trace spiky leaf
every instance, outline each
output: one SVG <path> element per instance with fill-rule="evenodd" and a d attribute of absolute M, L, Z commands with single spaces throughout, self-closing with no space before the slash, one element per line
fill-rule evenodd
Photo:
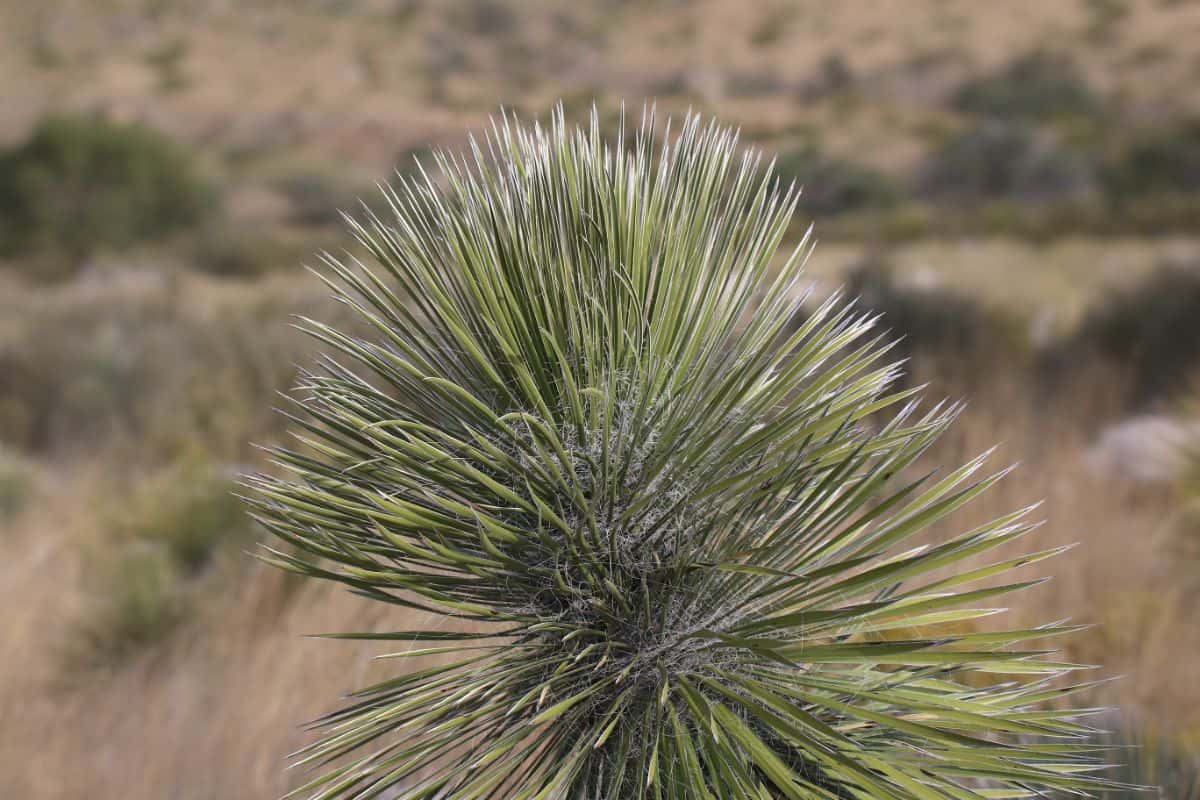
<path fill-rule="evenodd" d="M 620 798 L 887 798 L 905 800 L 1022 797 L 1053 788 L 1081 794 L 1102 786 L 1083 724 L 1042 704 L 1069 691 L 1059 679 L 1074 666 L 1052 660 L 1044 641 L 1072 629 L 1063 624 L 1000 633 L 967 624 L 992 610 L 973 606 L 1031 586 L 1003 574 L 1056 552 L 990 554 L 1034 528 L 1021 511 L 952 537 L 916 544 L 914 539 L 997 481 L 980 458 L 941 477 L 922 477 L 914 463 L 956 416 L 955 407 L 920 408 L 912 392 L 890 389 L 898 373 L 870 317 L 835 296 L 796 322 L 808 236 L 783 260 L 776 253 L 791 224 L 797 193 L 770 180 L 728 131 L 688 116 L 679 132 L 659 132 L 650 113 L 632 143 L 605 144 L 595 114 L 587 131 L 568 127 L 559 114 L 547 130 L 503 120 L 467 159 L 438 155 L 431 178 L 387 188 L 391 214 L 351 225 L 371 264 L 327 259 L 330 286 L 361 315 L 370 334 L 351 335 L 310 321 L 307 329 L 337 354 L 303 382 L 302 445 L 275 452 L 284 475 L 252 480 L 258 516 L 287 546 L 267 556 L 288 570 L 343 583 L 369 598 L 442 615 L 439 629 L 362 634 L 439 661 L 362 691 L 353 703 L 323 720 L 328 735 L 299 756 L 301 764 L 338 763 L 305 789 L 320 798 Z"/>

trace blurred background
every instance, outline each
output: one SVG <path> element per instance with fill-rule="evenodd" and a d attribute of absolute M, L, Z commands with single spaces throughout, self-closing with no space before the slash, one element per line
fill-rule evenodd
<path fill-rule="evenodd" d="M 1097 687 L 1087 701 L 1121 707 L 1120 723 L 1146 742 L 1141 776 L 1183 785 L 1200 748 L 1200 166 L 1200 3 L 1193 0 L 764 0 L 557 3 L 540 0 L 0 0 L 0 714 L 0 796 L 30 798 L 263 798 L 301 784 L 283 758 L 311 737 L 299 726 L 375 675 L 387 674 L 364 644 L 313 641 L 302 634 L 406 626 L 343 592 L 294 582 L 245 556 L 260 536 L 231 494 L 239 471 L 271 468 L 250 444 L 282 441 L 285 421 L 272 410 L 317 346 L 287 326 L 293 313 L 354 325 L 302 267 L 319 249 L 350 246 L 336 211 L 377 202 L 374 182 L 410 170 L 432 146 L 460 147 L 502 107 L 542 120 L 560 98 L 568 118 L 581 120 L 594 100 L 607 123 L 653 99 L 660 111 L 716 113 L 806 188 L 794 237 L 813 221 L 820 244 L 809 268 L 819 298 L 841 285 L 881 312 L 931 395 L 971 398 L 965 418 L 938 447 L 938 462 L 961 461 L 1002 440 L 999 459 L 1023 466 L 954 523 L 958 528 L 1044 497 L 1047 523 L 1036 546 L 1083 543 L 1049 564 L 1056 577 L 1012 611 L 1021 621 L 1071 616 L 1098 626 L 1070 640 L 1066 656 L 1125 679 Z"/>

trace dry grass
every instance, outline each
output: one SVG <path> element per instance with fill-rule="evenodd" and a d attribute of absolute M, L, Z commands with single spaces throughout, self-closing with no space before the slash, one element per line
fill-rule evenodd
<path fill-rule="evenodd" d="M 0 589 L 5 609 L 0 686 L 0 796 L 49 798 L 108 797 L 143 798 L 220 798 L 280 796 L 301 776 L 284 772 L 284 756 L 308 740 L 299 726 L 330 707 L 340 695 L 364 684 L 372 673 L 371 656 L 380 649 L 302 638 L 304 634 L 345 629 L 421 626 L 422 620 L 400 621 L 377 606 L 319 586 L 296 589 L 285 577 L 260 566 L 253 567 L 236 589 L 211 597 L 202 612 L 166 644 L 108 672 L 80 671 L 63 658 L 74 625 L 90 600 L 80 589 L 82 541 L 96 534 L 89 529 L 89 502 L 45 504 L 6 535 L 8 554 Z M 91 501 L 96 479 L 80 478 L 54 488 Z"/>
<path fill-rule="evenodd" d="M 1054 580 L 1012 600 L 1015 618 L 1031 623 L 1067 618 L 1097 626 L 1066 640 L 1066 656 L 1077 663 L 1099 665 L 1094 677 L 1125 676 L 1093 694 L 1096 702 L 1119 706 L 1122 712 L 1176 735 L 1193 736 L 1200 732 L 1200 675 L 1193 666 L 1200 653 L 1200 628 L 1194 624 L 1195 588 L 1187 576 L 1194 567 L 1177 559 L 1177 543 L 1172 540 L 1177 499 L 1169 488 L 1136 483 L 1095 472 L 1085 457 L 1090 443 L 1081 430 L 1087 418 L 1108 417 L 1105 393 L 1093 385 L 1081 387 L 1060 400 L 1057 408 L 999 407 L 987 397 L 979 397 L 962 421 L 939 445 L 934 458 L 942 464 L 958 463 L 1001 441 L 995 464 L 1019 462 L 1018 470 L 963 511 L 953 525 L 960 530 L 1038 500 L 1045 501 L 1038 513 L 1047 523 L 1027 541 L 1013 543 L 1018 550 L 1077 544 L 1074 549 L 1036 567 L 1028 577 L 1052 574 Z"/>

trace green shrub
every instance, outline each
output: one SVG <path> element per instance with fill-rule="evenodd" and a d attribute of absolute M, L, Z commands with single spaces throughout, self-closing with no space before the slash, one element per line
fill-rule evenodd
<path fill-rule="evenodd" d="M 1110 43 L 1121 29 L 1121 23 L 1131 12 L 1128 0 L 1084 0 L 1089 16 L 1086 31 L 1087 38 L 1098 43 Z"/>
<path fill-rule="evenodd" d="M 874 169 L 845 160 L 826 156 L 813 144 L 783 152 L 776 160 L 775 175 L 785 187 L 794 181 L 801 190 L 799 208 L 808 214 L 821 216 L 890 207 L 897 201 L 899 194 L 896 186 L 886 175 Z"/>
<path fill-rule="evenodd" d="M 319 230 L 301 230 L 221 221 L 206 225 L 189 238 L 187 251 L 192 266 L 201 272 L 225 278 L 256 278 L 281 269 L 297 269 L 320 248 L 322 238 Z M 308 221 L 313 223 L 317 216 L 314 210 Z"/>
<path fill-rule="evenodd" d="M 786 84 L 774 69 L 764 69 L 731 71 L 725 75 L 724 90 L 732 97 L 746 98 L 767 97 L 778 94 L 786 88 Z"/>
<path fill-rule="evenodd" d="M 898 282 L 891 265 L 874 257 L 851 269 L 846 282 L 846 291 L 857 298 L 864 308 L 883 314 L 883 324 L 897 341 L 895 354 L 910 359 L 931 360 L 944 370 L 993 370 L 999 356 L 1014 346 L 1015 337 L 1010 325 L 982 307 L 971 298 L 942 288 L 913 288 Z"/>
<path fill-rule="evenodd" d="M 404 200 L 392 222 L 354 227 L 371 265 L 328 263 L 340 296 L 371 325 L 361 336 L 313 321 L 310 331 L 338 352 L 302 385 L 304 450 L 275 449 L 282 473 L 252 479 L 253 505 L 285 548 L 264 553 L 269 562 L 396 607 L 400 620 L 422 610 L 420 629 L 369 631 L 357 636 L 396 642 L 396 658 L 437 655 L 437 660 L 356 693 L 353 702 L 322 720 L 329 734 L 300 753 L 305 764 L 339 763 L 307 786 L 325 797 L 560 798 L 615 800 L 1010 797 L 1105 788 L 1076 712 L 1044 703 L 1071 694 L 1070 665 L 1048 660 L 1040 642 L 1076 629 L 1056 623 L 1025 630 L 974 629 L 994 599 L 1035 584 L 1008 575 L 1059 550 L 1029 554 L 1014 541 L 1036 528 L 1023 510 L 934 541 L 927 529 L 998 481 L 1003 472 L 980 478 L 986 456 L 933 478 L 917 462 L 957 414 L 941 404 L 921 410 L 874 337 L 874 319 L 833 298 L 788 334 L 806 244 L 777 259 L 796 197 L 762 182 L 730 132 L 689 115 L 665 149 L 646 123 L 631 151 L 605 144 L 597 118 L 584 129 L 566 125 L 561 112 L 539 130 L 508 120 L 481 149 L 496 158 L 446 164 L 445 190 L 429 184 Z"/>
<path fill-rule="evenodd" d="M 358 208 L 358 193 L 343 183 L 335 176 L 318 171 L 307 171 L 284 175 L 273 184 L 286 198 L 290 207 L 289 221 L 302 225 L 327 225 L 341 222 L 340 212 L 354 213 Z"/>
<path fill-rule="evenodd" d="M 1104 176 L 1105 185 L 1114 204 L 1136 206 L 1145 203 L 1149 195 L 1200 195 L 1200 119 L 1192 119 L 1174 126 L 1142 133 L 1120 148 L 1111 156 L 1106 165 Z"/>
<path fill-rule="evenodd" d="M 263 283 L 252 292 L 212 286 L 212 282 L 186 279 L 182 288 L 165 279 L 147 291 L 143 285 L 25 290 L 0 304 L 4 324 L 0 339 L 0 439 L 19 452 L 63 458 L 115 447 L 133 451 L 139 463 L 165 463 L 200 447 L 215 458 L 233 461 L 248 457 L 248 437 L 276 438 L 283 423 L 268 407 L 273 396 L 295 384 L 297 355 L 306 350 L 304 337 L 285 323 L 299 301 L 312 313 L 329 305 L 319 289 L 304 281 Z"/>
<path fill-rule="evenodd" d="M 59 314 L 45 308 L 21 318 L 14 310 L 8 322 L 18 330 L 0 344 L 0 369 L 8 379 L 0 382 L 0 437 L 18 449 L 34 452 L 47 450 L 58 444 L 83 444 L 108 437 L 137 413 L 134 399 L 144 386 L 138 366 L 142 352 L 135 331 L 146 321 L 132 317 L 123 319 L 109 317 L 101 307 L 93 305 L 75 314 Z"/>
<path fill-rule="evenodd" d="M 0 444 L 0 523 L 17 515 L 26 505 L 33 488 L 33 477 L 30 465 L 22 458 L 8 451 L 4 446 Z"/>
<path fill-rule="evenodd" d="M 954 93 L 952 106 L 961 111 L 1006 119 L 1019 118 L 1044 119 L 1075 116 L 1095 116 L 1103 112 L 1104 104 L 1073 63 L 1066 56 L 1040 51 L 1034 51 L 1015 60 L 995 73 L 968 80 Z"/>
<path fill-rule="evenodd" d="M 917 203 L 904 203 L 893 209 L 879 220 L 879 225 L 874 234 L 886 241 L 906 241 L 926 236 L 937 229 L 939 215 L 926 205 Z"/>
<path fill-rule="evenodd" d="M 82 650 L 75 655 L 86 664 L 101 665 L 116 662 L 166 638 L 186 619 L 205 577 L 203 572 L 223 545 L 229 542 L 251 543 L 254 529 L 240 501 L 234 495 L 234 479 L 203 460 L 191 459 L 169 468 L 141 483 L 111 513 L 102 541 L 89 561 L 88 583 L 93 595 L 88 615 L 81 627 Z"/>
<path fill-rule="evenodd" d="M 1097 356 L 1120 366 L 1130 377 L 1130 400 L 1136 407 L 1171 396 L 1185 387 L 1200 368 L 1200 264 L 1164 266 L 1133 287 L 1110 293 L 1087 312 L 1076 332 L 1064 346 L 1059 358 L 1061 362 L 1080 362 Z"/>
<path fill-rule="evenodd" d="M 145 55 L 145 62 L 157 73 L 160 91 L 167 92 L 180 91 L 187 88 L 191 82 L 184 68 L 189 49 L 187 42 L 180 39 L 172 39 L 156 47 Z"/>
<path fill-rule="evenodd" d="M 920 170 L 917 181 L 922 194 L 942 202 L 980 204 L 1001 199 L 1025 203 L 1057 203 L 1082 201 L 1092 194 L 1096 185 L 1095 169 L 1090 159 L 1080 153 L 1064 151 L 1054 140 L 1026 124 L 984 120 L 950 139 L 928 156 Z"/>
<path fill-rule="evenodd" d="M 788 33 L 797 16 L 795 9 L 785 4 L 767 8 L 751 30 L 749 36 L 749 43 L 756 48 L 770 48 L 779 43 Z"/>
<path fill-rule="evenodd" d="M 177 466 L 139 488 L 114 522 L 114 533 L 118 538 L 160 548 L 168 555 L 172 563 L 185 573 L 194 573 L 206 565 L 220 545 L 232 539 L 248 540 L 251 526 L 242 504 L 234 495 L 235 483 L 233 477 L 203 462 L 190 461 Z"/>
<path fill-rule="evenodd" d="M 416 144 L 405 148 L 396 154 L 394 170 L 402 177 L 415 178 L 419 176 L 422 169 L 429 171 L 436 171 L 434 160 L 435 148 L 428 144 Z M 572 101 L 578 101 L 576 112 L 582 116 L 586 116 L 591 106 L 591 95 L 587 96 L 586 103 L 583 95 L 576 97 L 568 97 L 560 101 L 568 108 L 572 108 Z M 387 207 L 375 191 L 373 196 L 361 198 L 370 204 Z"/>
<path fill-rule="evenodd" d="M 520 20 L 519 12 L 506 0 L 459 0 L 446 4 L 446 14 L 449 27 L 456 31 L 463 31 L 477 36 L 493 38 L 506 38 L 517 32 Z"/>
<path fill-rule="evenodd" d="M 186 601 L 179 588 L 181 578 L 169 555 L 162 550 L 151 546 L 126 546 L 103 562 L 91 579 L 97 590 L 89 608 L 89 615 L 80 627 L 72 657 L 87 666 L 102 666 L 118 662 L 160 641 L 173 631 L 186 614 Z"/>
<path fill-rule="evenodd" d="M 1136 235 L 1149 236 L 1172 234 L 1191 235 L 1195 230 L 1195 221 L 1200 218 L 1200 193 L 1163 192 L 1141 196 L 1135 201 L 1127 202 L 1123 199 L 1112 202 L 1106 212 L 1107 226 L 1105 232 L 1128 232 Z"/>
<path fill-rule="evenodd" d="M 827 91 L 832 92 L 844 91 L 855 83 L 856 79 L 854 72 L 846 58 L 840 51 L 831 51 L 822 58 L 819 66 L 820 81 Z"/>
<path fill-rule="evenodd" d="M 79 259 L 100 248 L 123 248 L 142 241 L 157 239 L 173 231 L 196 224 L 211 207 L 214 196 L 210 185 L 202 178 L 191 156 L 179 145 L 148 128 L 135 124 L 120 124 L 89 117 L 57 116 L 44 119 L 25 143 L 0 154 L 0 248 L 11 254 L 44 251 Z"/>
<path fill-rule="evenodd" d="M 806 102 L 814 102 L 832 96 L 838 98 L 842 109 L 854 99 L 848 92 L 855 87 L 857 77 L 849 62 L 841 51 L 833 50 L 825 54 L 820 61 L 813 75 L 802 84 L 799 90 L 799 97 Z"/>

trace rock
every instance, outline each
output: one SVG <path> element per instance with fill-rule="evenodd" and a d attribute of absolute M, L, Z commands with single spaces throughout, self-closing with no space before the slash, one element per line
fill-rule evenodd
<path fill-rule="evenodd" d="M 1200 422 L 1185 421 L 1161 415 L 1143 415 L 1128 419 L 1104 429 L 1085 455 L 1089 467 L 1102 474 L 1149 482 L 1163 482 L 1178 479 L 1188 467 L 1189 462 L 1200 457 Z"/>

